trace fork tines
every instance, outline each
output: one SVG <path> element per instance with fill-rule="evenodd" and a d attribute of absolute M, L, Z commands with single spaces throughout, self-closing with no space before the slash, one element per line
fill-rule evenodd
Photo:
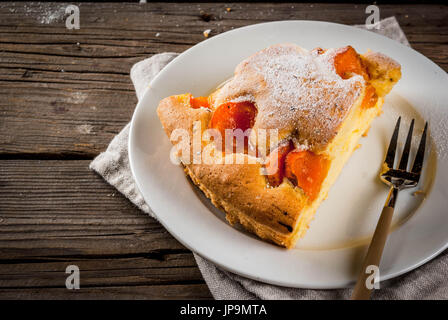
<path fill-rule="evenodd" d="M 412 168 L 410 172 L 407 171 L 408 161 L 411 148 L 412 138 L 415 120 L 412 119 L 401 158 L 397 169 L 393 169 L 395 160 L 399 130 L 401 121 L 401 117 L 399 117 L 396 124 L 386 155 L 384 163 L 387 168 L 387 170 L 380 175 L 390 184 L 391 179 L 400 179 L 401 181 L 400 185 L 408 185 L 407 181 L 412 182 L 412 186 L 418 183 L 422 169 L 424 158 L 428 123 L 426 122 L 423 133 L 421 137 L 419 145 Z"/>
<path fill-rule="evenodd" d="M 426 122 L 417 153 L 414 162 L 412 169 L 412 172 L 420 175 L 422 169 L 424 158 L 426 141 L 426 137 L 427 133 L 428 123 Z"/>

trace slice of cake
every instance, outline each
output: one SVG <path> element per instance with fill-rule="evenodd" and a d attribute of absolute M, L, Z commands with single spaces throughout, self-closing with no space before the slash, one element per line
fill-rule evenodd
<path fill-rule="evenodd" d="M 337 49 L 316 49 L 308 51 L 294 44 L 280 44 L 266 48 L 243 61 L 237 66 L 233 77 L 208 97 L 193 97 L 190 93 L 165 98 L 160 102 L 157 111 L 163 127 L 175 147 L 173 154 L 179 157 L 188 176 L 201 189 L 214 205 L 226 212 L 226 218 L 232 224 L 239 223 L 259 237 L 288 248 L 294 246 L 296 240 L 304 235 L 314 214 L 338 176 L 343 166 L 357 146 L 359 138 L 367 132 L 373 119 L 380 114 L 384 97 L 401 77 L 400 65 L 390 58 L 379 53 L 369 52 L 361 56 L 350 46 Z M 226 135 L 237 131 L 240 135 Z"/>

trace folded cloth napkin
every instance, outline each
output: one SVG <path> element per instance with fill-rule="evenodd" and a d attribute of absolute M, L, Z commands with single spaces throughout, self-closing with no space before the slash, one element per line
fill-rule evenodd
<path fill-rule="evenodd" d="M 197 254 L 193 253 L 204 278 L 211 292 L 216 299 L 344 299 L 349 298 L 352 289 L 320 290 L 289 288 L 271 285 L 245 278 L 221 269 Z M 374 292 L 373 298 L 380 299 L 444 299 L 448 298 L 448 280 L 446 276 L 448 269 L 448 254 L 446 251 L 436 259 L 415 270 L 397 278 L 381 283 L 381 289 Z M 128 150 L 128 137 L 130 125 L 128 124 L 112 141 L 106 151 L 102 153 L 93 160 L 89 166 L 143 211 L 155 218 L 153 213 L 142 197 L 135 184 L 129 167 Z M 153 56 L 134 65 L 131 70 L 131 77 L 139 100 L 141 98 L 153 77 L 178 54 L 174 53 L 161 53 Z M 406 45 L 410 45 L 394 16 L 378 22 L 379 28 L 372 28 L 371 31 L 385 35 Z M 362 28 L 366 26 L 355 26 Z"/>

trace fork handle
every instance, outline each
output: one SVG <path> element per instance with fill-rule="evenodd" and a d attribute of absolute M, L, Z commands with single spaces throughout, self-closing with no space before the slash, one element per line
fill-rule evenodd
<path fill-rule="evenodd" d="M 351 298 L 353 300 L 368 300 L 370 297 L 372 289 L 368 289 L 366 285 L 366 280 L 371 275 L 366 272 L 368 266 L 373 265 L 379 267 L 383 250 L 387 239 L 392 219 L 394 208 L 393 208 L 398 190 L 392 188 L 389 195 L 386 205 L 383 209 L 366 255 L 364 262 Z"/>

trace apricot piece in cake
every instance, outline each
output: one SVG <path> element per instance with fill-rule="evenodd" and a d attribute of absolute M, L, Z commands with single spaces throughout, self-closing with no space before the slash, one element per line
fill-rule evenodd
<path fill-rule="evenodd" d="M 375 106 L 376 102 L 377 104 L 378 96 L 376 90 L 372 85 L 367 85 L 365 91 L 365 95 L 362 102 L 362 107 L 367 109 Z"/>
<path fill-rule="evenodd" d="M 210 108 L 209 100 L 208 97 L 195 97 L 191 96 L 190 99 L 190 104 L 192 108 L 196 109 L 202 107 L 206 108 Z"/>
<path fill-rule="evenodd" d="M 257 110 L 254 104 L 250 102 L 227 102 L 217 107 L 217 108 L 214 112 L 210 121 L 210 128 L 218 130 L 223 140 L 225 140 L 225 133 L 226 129 L 236 130 L 240 128 L 243 132 L 253 127 L 255 120 Z M 224 141 L 223 146 L 236 148 L 236 138 L 232 141 Z M 246 152 L 248 147 L 248 137 L 244 136 L 244 145 Z"/>
<path fill-rule="evenodd" d="M 275 149 L 271 151 L 267 159 L 265 166 L 266 173 L 266 177 L 268 181 L 269 186 L 274 187 L 279 186 L 282 182 L 284 177 L 285 163 L 286 157 L 289 152 L 293 149 L 293 145 L 291 141 L 287 141 L 278 145 Z"/>
<path fill-rule="evenodd" d="M 347 46 L 337 53 L 334 59 L 334 65 L 337 73 L 341 78 L 346 79 L 350 78 L 353 74 L 357 74 L 362 76 L 366 81 L 370 79 L 366 69 L 363 65 L 361 59 L 353 47 Z"/>
<path fill-rule="evenodd" d="M 301 151 L 297 150 L 289 153 L 286 158 L 285 173 L 286 177 L 303 190 L 305 194 L 309 197 L 309 200 L 314 200 L 319 193 L 322 184 L 328 172 L 330 162 L 322 156 L 316 154 L 311 151 Z"/>

